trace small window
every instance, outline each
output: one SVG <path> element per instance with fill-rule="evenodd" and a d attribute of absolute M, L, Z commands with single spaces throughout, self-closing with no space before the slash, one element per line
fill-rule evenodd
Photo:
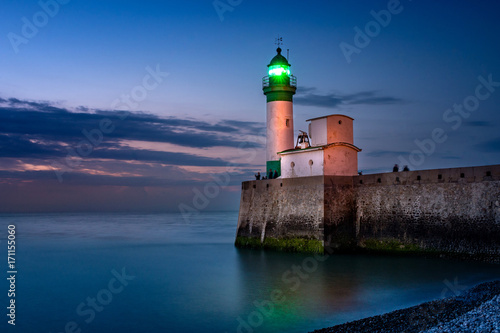
<path fill-rule="evenodd" d="M 400 182 L 400 181 L 399 177 L 396 177 L 396 182 Z"/>
<path fill-rule="evenodd" d="M 438 174 L 438 180 L 442 180 L 442 174 Z"/>
<path fill-rule="evenodd" d="M 464 173 L 461 173 L 460 176 L 460 178 L 464 178 L 465 177 Z"/>
<path fill-rule="evenodd" d="M 487 171 L 486 174 L 487 177 L 491 177 L 492 173 L 491 175 L 491 171 Z"/>
<path fill-rule="evenodd" d="M 338 122 L 340 126 L 342 123 L 342 121 L 340 120 Z"/>
<path fill-rule="evenodd" d="M 280 187 L 283 187 L 283 185 L 284 184 L 280 183 Z"/>
<path fill-rule="evenodd" d="M 254 190 L 256 187 L 255 183 L 253 186 Z"/>
<path fill-rule="evenodd" d="M 381 178 L 378 178 L 377 181 L 377 183 L 381 183 Z"/>
<path fill-rule="evenodd" d="M 286 127 L 289 127 L 290 125 L 290 120 L 288 119 L 286 119 Z"/>
<path fill-rule="evenodd" d="M 312 166 L 313 164 L 313 160 L 309 160 L 309 165 Z"/>
<path fill-rule="evenodd" d="M 363 184 L 363 180 L 360 180 L 360 184 Z"/>
<path fill-rule="evenodd" d="M 419 181 L 421 180 L 421 176 L 419 174 L 417 177 L 418 182 Z"/>
<path fill-rule="evenodd" d="M 269 188 L 269 184 L 270 183 L 266 184 L 266 188 Z"/>
<path fill-rule="evenodd" d="M 294 168 L 295 167 L 295 163 L 292 161 L 290 164 L 291 168 Z"/>

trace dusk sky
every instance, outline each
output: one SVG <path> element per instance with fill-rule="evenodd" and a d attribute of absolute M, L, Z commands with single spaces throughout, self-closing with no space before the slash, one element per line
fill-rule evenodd
<path fill-rule="evenodd" d="M 0 84 L 0 212 L 103 211 L 178 212 L 180 207 L 196 210 L 237 210 L 241 183 L 265 167 L 265 100 L 260 82 L 276 52 L 275 37 L 283 37 L 284 55 L 289 48 L 292 73 L 297 77 L 298 87 L 294 102 L 295 131 L 307 129 L 306 119 L 340 113 L 354 118 L 354 144 L 364 150 L 359 155 L 359 168 L 364 174 L 391 171 L 393 164 L 408 161 L 411 170 L 500 164 L 500 3 L 496 1 L 299 1 L 277 2 L 227 0 L 215 1 L 38 0 L 2 2 Z"/>

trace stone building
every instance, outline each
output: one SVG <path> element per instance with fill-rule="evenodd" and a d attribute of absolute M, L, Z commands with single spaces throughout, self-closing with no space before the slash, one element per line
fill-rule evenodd
<path fill-rule="evenodd" d="M 354 145 L 353 130 L 353 118 L 338 114 L 309 119 L 309 134 L 302 131 L 294 145 L 293 96 L 296 92 L 296 78 L 291 74 L 289 61 L 281 53 L 281 48 L 277 48 L 277 53 L 268 66 L 268 76 L 263 78 L 263 91 L 266 96 L 267 102 L 266 172 L 276 170 L 281 178 L 289 178 L 326 175 L 352 176 L 358 173 L 357 153 L 362 150 Z"/>

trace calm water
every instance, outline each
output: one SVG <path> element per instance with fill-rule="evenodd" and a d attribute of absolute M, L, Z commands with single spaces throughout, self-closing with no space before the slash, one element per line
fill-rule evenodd
<path fill-rule="evenodd" d="M 460 292 L 463 288 L 500 277 L 500 266 L 434 259 L 355 256 L 310 257 L 306 255 L 240 250 L 233 248 L 237 213 L 209 213 L 192 219 L 189 225 L 177 214 L 153 215 L 0 215 L 0 224 L 2 269 L 6 276 L 6 245 L 7 225 L 16 224 L 17 235 L 16 328 L 7 325 L 7 281 L 1 284 L 2 332 L 93 332 L 304 332 L 401 308 Z"/>

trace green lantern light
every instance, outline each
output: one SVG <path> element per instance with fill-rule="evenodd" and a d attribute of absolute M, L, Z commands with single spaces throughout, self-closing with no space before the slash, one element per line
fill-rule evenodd
<path fill-rule="evenodd" d="M 271 65 L 273 66 L 269 66 L 269 72 L 268 70 L 269 76 L 278 76 L 285 75 L 290 76 L 290 71 L 289 66 L 283 65 Z"/>

